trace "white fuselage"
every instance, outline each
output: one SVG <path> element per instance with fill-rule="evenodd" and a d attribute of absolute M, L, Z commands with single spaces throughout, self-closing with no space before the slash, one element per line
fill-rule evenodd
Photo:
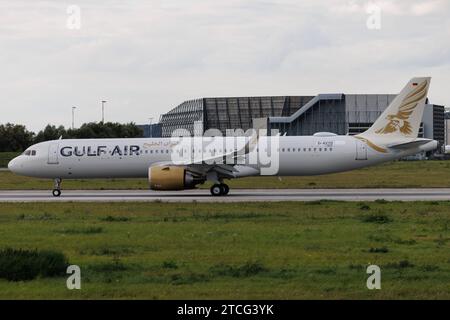
<path fill-rule="evenodd" d="M 11 161 L 9 167 L 13 172 L 27 176 L 56 179 L 103 178 L 142 178 L 147 177 L 149 167 L 161 163 L 172 163 L 175 150 L 173 139 L 169 138 L 135 138 L 131 139 L 89 139 L 57 140 L 40 143 L 28 148 L 27 152 Z M 365 143 L 351 136 L 294 136 L 278 137 L 276 151 L 271 154 L 277 158 L 277 170 L 270 173 L 271 175 L 288 176 L 298 176 L 317 175 L 351 170 L 396 159 L 423 151 L 435 149 L 436 145 L 435 141 L 415 148 L 399 150 L 387 149 L 385 153 L 374 150 Z M 189 152 L 187 147 L 184 152 L 196 157 L 200 156 L 206 159 L 230 153 L 231 149 L 227 148 L 225 140 L 230 138 L 216 138 L 215 142 L 201 148 L 193 147 Z M 264 174 L 259 164 L 244 162 L 234 166 L 235 170 L 233 174 L 235 178 Z M 267 152 L 266 147 L 259 147 L 261 150 L 255 148 L 254 152 Z M 243 157 L 248 161 L 249 154 Z"/>

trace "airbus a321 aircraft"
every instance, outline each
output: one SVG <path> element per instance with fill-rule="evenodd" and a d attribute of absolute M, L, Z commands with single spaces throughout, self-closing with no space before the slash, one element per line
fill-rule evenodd
<path fill-rule="evenodd" d="M 192 189 L 207 181 L 213 182 L 210 192 L 214 196 L 228 195 L 229 189 L 224 180 L 252 176 L 266 175 L 287 176 L 301 176 L 316 175 L 346 171 L 377 164 L 436 149 L 437 141 L 417 137 L 424 109 L 431 78 L 421 77 L 412 79 L 368 130 L 355 136 L 341 136 L 331 133 L 317 133 L 312 136 L 254 136 L 245 140 L 244 145 L 232 137 L 200 138 L 196 137 L 184 138 L 183 144 L 171 138 L 95 139 L 77 139 L 48 141 L 31 146 L 21 155 L 11 161 L 8 166 L 11 171 L 20 175 L 52 179 L 56 182 L 53 191 L 54 196 L 61 196 L 61 180 L 67 179 L 114 178 L 148 178 L 151 190 L 179 190 Z M 263 153 L 270 154 L 269 161 L 261 161 Z"/>

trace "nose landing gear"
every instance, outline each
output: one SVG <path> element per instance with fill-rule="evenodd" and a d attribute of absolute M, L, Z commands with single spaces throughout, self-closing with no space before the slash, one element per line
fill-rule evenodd
<path fill-rule="evenodd" d="M 228 195 L 228 194 L 230 190 L 229 186 L 226 184 L 222 183 L 220 184 L 215 184 L 211 187 L 210 191 L 212 196 L 223 196 Z"/>
<path fill-rule="evenodd" d="M 59 197 L 61 194 L 61 187 L 62 179 L 60 178 L 58 178 L 54 180 L 54 190 L 53 188 L 52 193 L 54 197 Z"/>

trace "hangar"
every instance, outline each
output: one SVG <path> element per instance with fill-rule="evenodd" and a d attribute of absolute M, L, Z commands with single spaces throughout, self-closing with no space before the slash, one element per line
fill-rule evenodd
<path fill-rule="evenodd" d="M 165 114 L 161 115 L 159 123 L 150 127 L 149 131 L 155 136 L 170 137 L 176 129 L 186 129 L 193 135 L 202 135 L 207 129 L 218 129 L 225 135 L 227 129 L 241 129 L 246 130 L 253 127 L 272 129 L 278 129 L 281 134 L 292 135 L 311 135 L 317 132 L 331 132 L 341 135 L 353 135 L 364 131 L 369 128 L 396 96 L 392 94 L 321 94 L 314 96 L 271 96 L 249 97 L 222 97 L 204 98 L 185 101 Z M 431 104 L 428 100 L 424 113 L 419 136 L 437 140 L 441 145 L 445 145 L 444 106 Z"/>

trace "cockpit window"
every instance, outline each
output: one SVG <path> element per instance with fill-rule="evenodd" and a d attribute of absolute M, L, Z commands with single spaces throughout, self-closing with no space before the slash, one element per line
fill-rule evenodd
<path fill-rule="evenodd" d="M 36 150 L 26 150 L 23 154 L 23 155 L 28 156 L 36 156 Z"/>

